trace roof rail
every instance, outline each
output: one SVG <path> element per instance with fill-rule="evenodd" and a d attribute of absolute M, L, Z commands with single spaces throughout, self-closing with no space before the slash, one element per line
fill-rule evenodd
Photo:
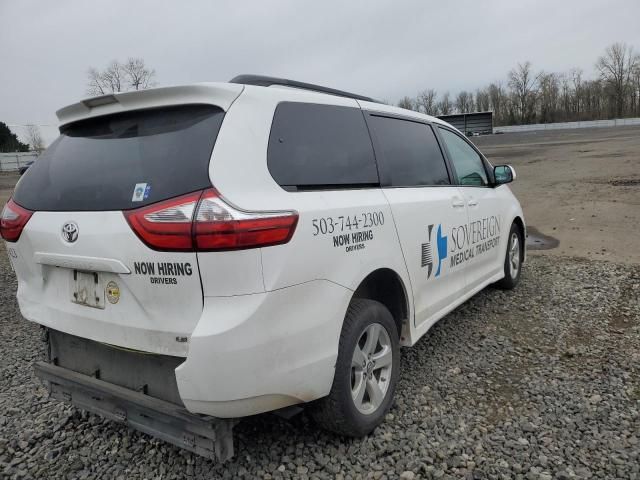
<path fill-rule="evenodd" d="M 231 79 L 228 83 L 233 83 L 268 87 L 273 85 L 277 85 L 290 87 L 313 91 L 343 97 L 370 102 L 381 103 L 369 97 L 364 96 L 348 92 L 293 80 L 273 77 L 249 74 L 242 74 Z"/>

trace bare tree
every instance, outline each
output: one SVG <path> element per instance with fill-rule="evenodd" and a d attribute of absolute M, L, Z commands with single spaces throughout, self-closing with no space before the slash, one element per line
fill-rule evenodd
<path fill-rule="evenodd" d="M 585 82 L 582 88 L 582 94 L 585 112 L 589 112 L 589 116 L 585 118 L 594 119 L 599 119 L 604 118 L 605 104 L 605 99 L 603 85 L 600 79 Z"/>
<path fill-rule="evenodd" d="M 582 108 L 581 101 L 582 103 L 582 79 L 583 73 L 582 69 L 578 68 L 573 68 L 570 73 L 572 79 L 573 95 L 573 113 L 575 113 L 576 118 L 580 119 Z"/>
<path fill-rule="evenodd" d="M 557 104 L 553 106 L 556 112 L 560 112 L 561 114 L 559 118 L 562 120 L 566 120 L 573 116 L 573 99 L 574 93 L 572 89 L 572 83 L 568 75 L 564 73 L 558 74 L 547 74 L 554 76 L 556 80 L 558 93 L 557 96 Z M 556 120 L 554 115 L 552 120 L 546 120 L 552 122 Z"/>
<path fill-rule="evenodd" d="M 139 58 L 129 58 L 126 63 L 122 64 L 114 60 L 102 71 L 92 67 L 88 71 L 87 93 L 91 95 L 103 95 L 109 93 L 115 93 L 124 91 L 145 89 L 154 86 L 155 70 L 146 67 L 143 59 Z"/>
<path fill-rule="evenodd" d="M 638 64 L 634 70 L 633 74 L 632 89 L 633 95 L 632 93 L 633 113 L 635 115 L 640 115 L 640 64 Z"/>
<path fill-rule="evenodd" d="M 415 104 L 414 100 L 407 96 L 404 96 L 398 103 L 398 107 L 411 110 L 416 110 L 417 108 L 416 104 Z"/>
<path fill-rule="evenodd" d="M 541 72 L 538 78 L 539 90 L 539 121 L 544 123 L 557 121 L 556 115 L 559 110 L 560 86 L 561 80 L 564 85 L 568 84 L 565 75 L 561 79 L 556 73 L 547 73 Z M 562 97 L 565 104 L 565 113 L 570 107 L 569 103 L 571 99 L 564 89 Z"/>
<path fill-rule="evenodd" d="M 132 90 L 139 90 L 148 88 L 154 85 L 152 81 L 155 75 L 155 70 L 146 67 L 142 58 L 129 58 L 126 63 L 122 65 L 122 69 L 129 85 Z"/>
<path fill-rule="evenodd" d="M 439 111 L 441 115 L 447 115 L 452 113 L 452 110 L 453 106 L 450 99 L 450 95 L 449 92 L 445 92 L 442 97 L 440 101 L 438 103 L 438 111 Z"/>
<path fill-rule="evenodd" d="M 103 95 L 108 91 L 101 72 L 96 69 L 92 67 L 87 72 L 88 79 L 87 86 L 87 94 L 94 96 Z"/>
<path fill-rule="evenodd" d="M 528 123 L 532 116 L 535 105 L 536 86 L 537 80 L 532 71 L 531 62 L 527 62 L 520 64 L 509 72 L 509 86 L 512 90 L 512 93 L 517 103 L 516 105 L 520 118 L 520 123 Z"/>
<path fill-rule="evenodd" d="M 505 118 L 505 114 L 506 100 L 504 91 L 502 85 L 499 83 L 491 83 L 488 88 L 488 93 L 490 101 L 491 108 L 493 109 L 495 118 L 496 124 L 500 125 L 504 124 Z"/>
<path fill-rule="evenodd" d="M 456 108 L 459 113 L 467 113 L 473 111 L 473 96 L 470 92 L 464 91 L 459 92 L 456 98 L 455 104 Z"/>
<path fill-rule="evenodd" d="M 490 110 L 490 96 L 487 88 L 483 89 L 478 89 L 476 92 L 476 112 L 485 112 Z"/>
<path fill-rule="evenodd" d="M 611 89 L 615 100 L 615 116 L 622 117 L 624 110 L 624 99 L 630 84 L 631 77 L 637 65 L 640 61 L 639 57 L 634 52 L 632 47 L 624 43 L 615 43 L 606 48 L 604 55 L 600 57 L 596 63 L 596 67 L 603 81 L 607 83 Z"/>
<path fill-rule="evenodd" d="M 419 92 L 416 102 L 419 110 L 426 114 L 431 115 L 438 115 L 437 94 L 434 89 L 427 89 L 420 93 Z"/>
<path fill-rule="evenodd" d="M 88 86 L 87 93 L 94 95 L 103 95 L 109 93 L 117 93 L 125 90 L 124 76 L 124 72 L 121 64 L 114 60 L 109 64 L 105 70 L 99 71 L 93 67 L 88 70 Z"/>
<path fill-rule="evenodd" d="M 36 125 L 31 124 L 27 126 L 27 141 L 31 148 L 31 150 L 35 151 L 39 154 L 45 149 L 44 142 L 39 127 Z"/>
<path fill-rule="evenodd" d="M 120 92 L 125 90 L 124 78 L 124 74 L 122 66 L 118 61 L 112 61 L 107 68 L 104 73 L 104 77 L 111 92 Z"/>

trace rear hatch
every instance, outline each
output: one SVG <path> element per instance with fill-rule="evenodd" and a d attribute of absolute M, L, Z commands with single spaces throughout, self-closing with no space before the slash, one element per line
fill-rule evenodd
<path fill-rule="evenodd" d="M 191 247 L 191 215 L 203 190 L 210 188 L 209 163 L 216 138 L 225 114 L 222 108 L 204 103 L 130 110 L 73 121 L 61 128 L 61 135 L 19 181 L 12 200 L 15 213 L 9 210 L 7 219 L 27 211 L 28 220 L 17 241 L 6 244 L 19 281 L 18 299 L 22 313 L 28 319 L 67 333 L 118 346 L 167 355 L 186 356 L 189 335 L 202 314 L 203 296 L 197 256 Z M 166 225 L 179 225 L 182 217 L 186 217 L 184 232 L 167 230 Z M 148 213 L 158 204 L 165 206 L 159 211 Z M 153 223 L 151 231 L 144 222 Z"/>

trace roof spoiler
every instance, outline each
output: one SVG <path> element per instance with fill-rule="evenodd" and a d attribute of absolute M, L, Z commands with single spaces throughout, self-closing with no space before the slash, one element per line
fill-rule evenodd
<path fill-rule="evenodd" d="M 217 106 L 227 111 L 245 87 L 227 83 L 202 83 L 186 86 L 164 87 L 144 90 L 109 94 L 86 99 L 58 110 L 56 114 L 62 126 L 79 120 L 132 110 L 187 104 L 209 104 Z"/>

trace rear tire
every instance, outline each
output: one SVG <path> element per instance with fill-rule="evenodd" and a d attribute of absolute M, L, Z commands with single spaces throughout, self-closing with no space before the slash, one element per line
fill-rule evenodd
<path fill-rule="evenodd" d="M 312 408 L 312 415 L 317 424 L 325 429 L 341 435 L 357 437 L 363 436 L 374 430 L 383 420 L 392 403 L 399 372 L 400 353 L 397 327 L 391 314 L 385 306 L 374 300 L 354 298 L 348 308 L 341 334 L 333 384 L 329 395 L 316 402 Z"/>
<path fill-rule="evenodd" d="M 522 269 L 522 264 L 524 249 L 524 241 L 521 230 L 517 224 L 513 223 L 511 227 L 508 239 L 507 248 L 504 263 L 504 278 L 495 284 L 500 288 L 508 290 L 515 288 L 519 281 Z"/>

